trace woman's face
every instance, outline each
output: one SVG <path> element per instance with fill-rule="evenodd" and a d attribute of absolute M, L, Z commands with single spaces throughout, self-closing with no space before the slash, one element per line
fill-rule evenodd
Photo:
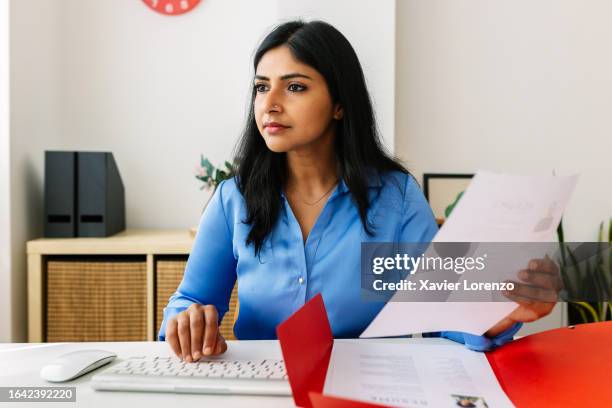
<path fill-rule="evenodd" d="M 334 136 L 334 121 L 342 118 L 342 108 L 337 104 L 333 104 L 326 82 L 322 75 L 313 68 L 296 60 L 286 46 L 280 46 L 265 53 L 258 64 L 254 81 L 255 92 L 254 113 L 257 126 L 268 148 L 275 152 L 288 152 L 313 145 L 325 138 Z"/>

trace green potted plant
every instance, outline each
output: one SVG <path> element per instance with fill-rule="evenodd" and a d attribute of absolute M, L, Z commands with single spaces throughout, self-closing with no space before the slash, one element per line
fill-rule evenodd
<path fill-rule="evenodd" d="M 224 164 L 225 168 L 218 167 L 214 167 L 209 160 L 201 155 L 200 161 L 200 165 L 196 167 L 196 172 L 195 177 L 202 182 L 200 190 L 213 188 L 213 193 L 221 182 L 234 176 L 235 170 L 235 165 L 227 161 Z"/>
<path fill-rule="evenodd" d="M 559 225 L 557 232 L 560 246 L 561 258 L 561 276 L 569 299 L 579 299 L 586 296 L 595 298 L 600 301 L 568 301 L 568 323 L 571 324 L 596 322 L 612 320 L 612 304 L 609 300 L 612 294 L 612 217 L 609 222 L 607 236 L 604 236 L 604 221 L 599 224 L 598 240 L 601 244 L 598 248 L 596 256 L 583 260 L 578 260 L 573 252 L 565 243 L 562 221 Z"/>
<path fill-rule="evenodd" d="M 221 182 L 234 176 L 236 168 L 236 164 L 225 161 L 223 169 L 221 166 L 217 167 L 213 166 L 209 159 L 201 155 L 199 164 L 195 170 L 195 178 L 201 182 L 200 190 L 212 190 L 210 195 L 203 208 L 203 211 L 214 194 L 215 190 Z M 197 234 L 197 227 L 190 228 L 190 231 L 193 237 Z"/>

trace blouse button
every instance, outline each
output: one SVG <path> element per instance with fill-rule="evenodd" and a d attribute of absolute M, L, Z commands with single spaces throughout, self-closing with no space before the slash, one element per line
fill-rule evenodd
<path fill-rule="evenodd" d="M 298 280 L 299 283 L 302 284 L 303 284 L 304 280 L 303 277 L 300 277 Z"/>

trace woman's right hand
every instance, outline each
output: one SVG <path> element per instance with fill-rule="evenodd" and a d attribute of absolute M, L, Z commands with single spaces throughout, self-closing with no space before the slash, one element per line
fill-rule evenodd
<path fill-rule="evenodd" d="M 170 345 L 175 354 L 181 359 L 188 362 L 198 361 L 202 356 L 210 356 L 222 354 L 227 350 L 227 345 L 225 340 L 219 332 L 218 323 L 218 313 L 215 305 L 202 305 L 194 303 L 186 310 L 170 318 L 167 323 L 166 332 L 166 340 Z"/>

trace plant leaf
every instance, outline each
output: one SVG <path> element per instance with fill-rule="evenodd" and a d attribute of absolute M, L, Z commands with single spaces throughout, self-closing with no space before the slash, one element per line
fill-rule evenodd
<path fill-rule="evenodd" d="M 590 313 L 593 318 L 593 322 L 597 322 L 599 321 L 599 317 L 596 311 L 589 303 L 585 302 L 577 302 L 575 303 L 583 307 Z"/>
<path fill-rule="evenodd" d="M 465 191 L 461 191 L 460 194 L 459 192 L 453 203 L 446 207 L 445 212 L 445 218 L 448 218 L 455 207 L 461 198 L 464 192 Z"/>

